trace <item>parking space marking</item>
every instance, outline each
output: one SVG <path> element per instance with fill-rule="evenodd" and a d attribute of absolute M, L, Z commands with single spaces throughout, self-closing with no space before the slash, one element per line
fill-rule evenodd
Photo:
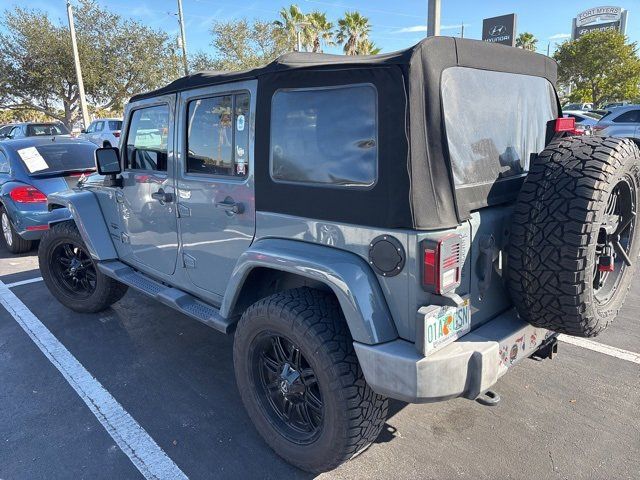
<path fill-rule="evenodd" d="M 640 353 L 636 353 L 608 345 L 600 343 L 584 338 L 569 336 L 561 333 L 558 337 L 560 341 L 584 348 L 624 360 L 634 363 L 640 364 Z"/>
<path fill-rule="evenodd" d="M 28 284 L 42 281 L 44 279 L 41 277 L 37 277 L 35 278 L 30 279 L 14 282 L 6 285 L 7 288 L 11 288 L 19 286 Z"/>
<path fill-rule="evenodd" d="M 184 480 L 188 478 L 147 433 L 99 382 L 82 365 L 10 289 L 0 280 L 0 302 L 73 388 L 122 450 L 146 479 L 171 480 Z"/>

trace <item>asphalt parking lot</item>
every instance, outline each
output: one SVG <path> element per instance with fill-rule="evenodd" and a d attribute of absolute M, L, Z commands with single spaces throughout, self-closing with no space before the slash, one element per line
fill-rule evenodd
<path fill-rule="evenodd" d="M 408 405 L 393 401 L 386 429 L 368 451 L 336 470 L 317 477 L 324 479 L 386 478 L 407 479 L 499 478 L 504 479 L 640 479 L 640 284 L 635 284 L 619 318 L 596 342 L 625 351 L 603 347 L 604 353 L 562 342 L 557 359 L 548 361 L 525 360 L 495 386 L 503 399 L 497 407 L 485 407 L 465 399 L 430 405 Z M 128 435 L 139 436 L 151 442 L 146 457 L 157 459 L 167 478 L 185 476 L 192 479 L 225 478 L 314 478 L 283 463 L 259 438 L 243 409 L 235 384 L 232 363 L 232 340 L 130 290 L 122 301 L 101 314 L 81 315 L 62 307 L 50 294 L 42 282 L 21 283 L 39 277 L 35 253 L 16 257 L 0 252 L 0 275 L 5 299 L 13 296 L 48 330 L 78 364 L 76 370 L 91 374 L 90 385 L 101 385 L 100 395 L 115 399 L 122 409 L 112 416 L 130 418 Z M 37 344 L 6 307 L 0 310 L 0 479 L 126 479 L 153 478 L 154 465 L 141 466 L 136 450 L 123 448 L 118 436 L 101 421 L 100 405 L 89 404 L 78 392 L 77 378 L 62 374 L 49 345 Z"/>

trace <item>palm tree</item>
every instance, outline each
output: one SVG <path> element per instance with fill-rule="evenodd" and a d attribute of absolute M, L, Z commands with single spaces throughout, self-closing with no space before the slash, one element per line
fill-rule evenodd
<path fill-rule="evenodd" d="M 357 48 L 357 55 L 376 55 L 381 52 L 381 48 L 377 47 L 372 41 L 368 39 L 364 39 L 359 42 Z"/>
<path fill-rule="evenodd" d="M 519 34 L 516 40 L 516 47 L 535 52 L 538 40 L 532 33 L 526 32 L 522 32 L 524 33 Z"/>
<path fill-rule="evenodd" d="M 315 53 L 322 53 L 322 44 L 329 46 L 334 45 L 332 28 L 333 30 L 333 24 L 327 20 L 326 13 L 315 11 L 306 16 L 307 25 L 303 28 L 305 48 Z"/>
<path fill-rule="evenodd" d="M 362 41 L 367 40 L 371 27 L 368 18 L 362 16 L 358 11 L 354 12 L 345 12 L 345 17 L 338 20 L 338 29 L 336 32 L 336 40 L 339 45 L 344 45 L 343 49 L 345 54 L 350 55 L 357 55 L 358 46 Z"/>
<path fill-rule="evenodd" d="M 305 23 L 306 17 L 297 5 L 293 4 L 286 8 L 284 7 L 279 11 L 280 19 L 273 22 L 285 35 L 292 50 L 297 50 L 297 42 L 298 30 L 301 25 Z"/>

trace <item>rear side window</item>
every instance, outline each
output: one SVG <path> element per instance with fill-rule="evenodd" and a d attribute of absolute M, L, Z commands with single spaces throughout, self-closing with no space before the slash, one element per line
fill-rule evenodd
<path fill-rule="evenodd" d="M 114 131 L 121 130 L 122 126 L 122 122 L 120 121 L 108 121 L 108 126 L 110 131 Z"/>
<path fill-rule="evenodd" d="M 10 167 L 8 159 L 5 153 L 1 150 L 0 151 L 0 173 L 10 173 Z"/>
<path fill-rule="evenodd" d="M 273 95 L 271 115 L 270 166 L 272 179 L 276 181 L 346 187 L 370 187 L 375 183 L 377 176 L 378 141 L 377 136 L 377 93 L 375 87 L 367 84 L 325 88 L 279 90 Z"/>
<path fill-rule="evenodd" d="M 39 136 L 62 135 L 68 135 L 69 131 L 64 125 L 60 124 L 28 124 L 27 127 L 27 136 Z"/>
<path fill-rule="evenodd" d="M 169 108 L 166 104 L 134 110 L 131 114 L 126 144 L 126 165 L 127 169 L 166 171 L 167 167 L 169 122 Z"/>
<path fill-rule="evenodd" d="M 557 117 L 557 102 L 554 87 L 545 78 L 516 74 L 482 70 L 463 67 L 451 67 L 442 73 L 442 100 L 447 140 L 454 180 L 456 187 L 492 183 L 498 180 L 524 174 L 529 170 L 530 156 L 544 149 L 548 122 Z"/>
<path fill-rule="evenodd" d="M 249 129 L 249 95 L 245 93 L 231 95 L 225 95 L 194 100 L 188 103 L 187 112 L 188 123 L 187 146 L 187 156 L 186 171 L 190 173 L 243 177 L 247 174 Z"/>
<path fill-rule="evenodd" d="M 640 123 L 640 110 L 631 110 L 624 113 L 613 119 L 613 122 L 618 123 Z"/>
<path fill-rule="evenodd" d="M 89 143 L 64 143 L 53 142 L 49 143 L 16 150 L 29 175 L 34 175 L 60 173 L 75 171 L 85 171 L 95 169 L 94 153 L 96 146 Z"/>

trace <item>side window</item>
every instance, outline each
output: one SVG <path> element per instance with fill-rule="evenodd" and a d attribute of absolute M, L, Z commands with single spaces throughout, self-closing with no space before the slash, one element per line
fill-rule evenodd
<path fill-rule="evenodd" d="M 92 133 L 96 130 L 95 129 L 96 122 L 92 122 L 86 130 L 86 133 Z"/>
<path fill-rule="evenodd" d="M 137 109 L 132 112 L 129 124 L 126 145 L 126 169 L 132 169 L 166 171 L 167 167 L 169 120 L 169 108 L 166 104 Z"/>
<path fill-rule="evenodd" d="M 613 122 L 618 123 L 640 123 L 640 110 L 630 110 L 620 115 L 613 120 Z"/>
<path fill-rule="evenodd" d="M 22 126 L 15 126 L 11 131 L 10 136 L 13 138 L 19 138 L 24 137 Z"/>
<path fill-rule="evenodd" d="M 100 121 L 95 123 L 95 132 L 99 132 L 103 130 L 104 124 L 104 122 Z"/>
<path fill-rule="evenodd" d="M 347 187 L 370 187 L 376 182 L 378 149 L 377 130 L 377 93 L 373 85 L 350 85 L 341 87 L 281 90 L 275 93 L 272 100 L 271 122 L 270 159 L 271 177 L 276 181 L 317 184 Z"/>
<path fill-rule="evenodd" d="M 187 154 L 186 169 L 187 173 L 197 173 L 241 177 L 245 176 L 247 171 L 248 155 L 249 124 L 248 120 L 249 112 L 249 94 L 241 94 L 220 96 L 200 99 L 189 102 L 187 106 Z"/>
<path fill-rule="evenodd" d="M 10 167 L 8 159 L 5 154 L 1 149 L 0 151 L 0 174 L 6 173 L 10 173 Z"/>
<path fill-rule="evenodd" d="M 108 129 L 111 131 L 117 131 L 121 130 L 122 124 L 122 122 L 120 121 L 109 121 L 108 124 Z"/>

